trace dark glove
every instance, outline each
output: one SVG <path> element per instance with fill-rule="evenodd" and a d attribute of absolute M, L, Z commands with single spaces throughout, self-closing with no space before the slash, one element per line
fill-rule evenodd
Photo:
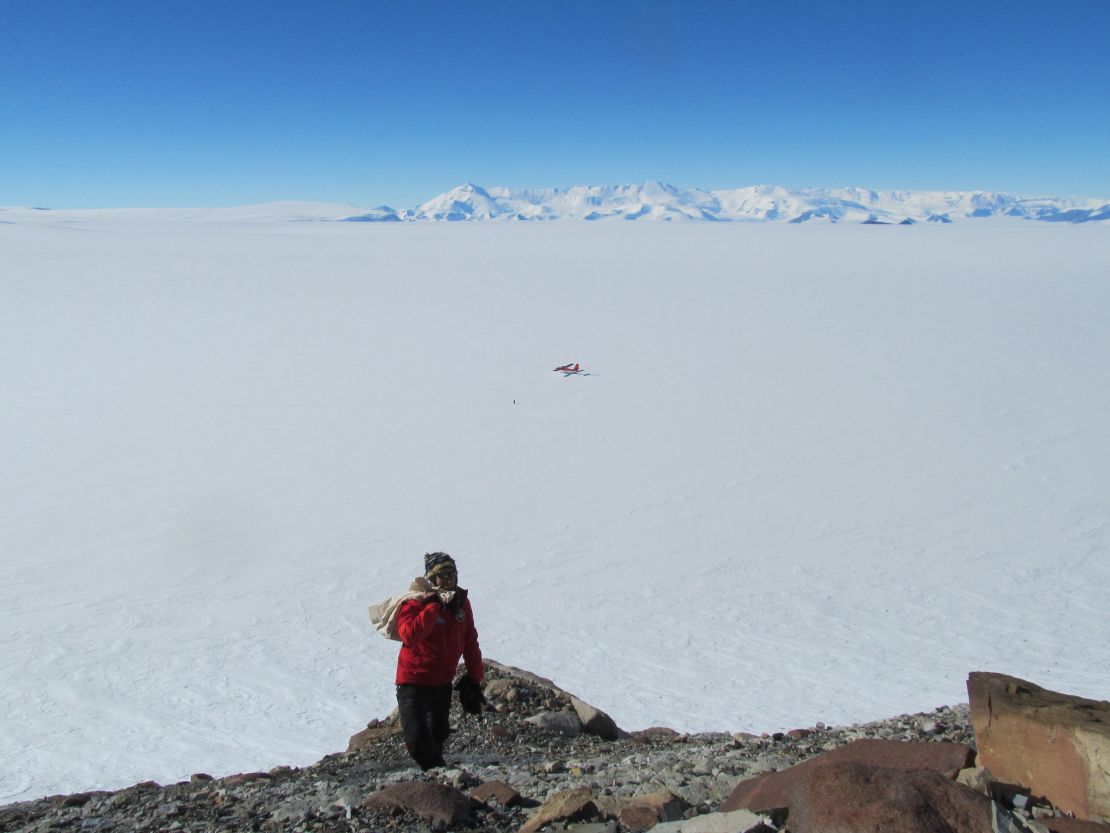
<path fill-rule="evenodd" d="M 437 604 L 441 604 L 441 599 L 437 593 L 433 592 L 426 597 L 421 601 L 422 605 Z"/>
<path fill-rule="evenodd" d="M 464 712 L 474 715 L 481 715 L 483 705 L 487 702 L 481 690 L 481 685 L 468 676 L 464 676 L 453 686 L 458 693 L 460 705 Z"/>

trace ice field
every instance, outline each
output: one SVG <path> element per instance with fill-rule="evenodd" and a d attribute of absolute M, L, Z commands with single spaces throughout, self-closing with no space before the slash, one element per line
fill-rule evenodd
<path fill-rule="evenodd" d="M 294 224 L 273 216 L 186 218 L 108 212 L 58 220 L 21 213 L 0 224 L 0 800 L 309 763 L 346 747 L 347 737 L 392 709 L 396 646 L 373 633 L 365 608 L 404 588 L 432 549 L 456 556 L 487 656 L 537 672 L 610 713 L 623 728 L 755 731 L 874 719 L 964 701 L 969 670 L 997 670 L 1086 697 L 1110 698 L 1110 224 L 1077 227 L 1012 221 L 934 227 L 707 224 Z M 551 368 L 577 360 L 590 375 L 566 377 Z"/>

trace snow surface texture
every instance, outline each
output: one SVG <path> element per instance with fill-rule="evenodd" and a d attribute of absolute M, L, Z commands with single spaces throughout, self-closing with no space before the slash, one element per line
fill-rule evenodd
<path fill-rule="evenodd" d="M 1110 511 L 1105 484 L 1110 465 L 1110 227 L 999 222 L 902 228 L 721 224 L 524 225 L 191 223 L 93 213 L 82 219 L 0 225 L 0 465 L 0 800 L 305 763 L 344 748 L 349 735 L 392 709 L 396 645 L 374 634 L 365 608 L 406 587 L 429 549 L 456 555 L 487 655 L 540 673 L 610 713 L 626 728 L 757 731 L 872 719 L 964 701 L 966 673 L 987 668 L 1093 698 L 1110 696 Z M 571 360 L 592 375 L 567 377 L 550 369 Z"/>
<path fill-rule="evenodd" d="M 640 185 L 531 189 L 485 188 L 467 183 L 411 209 L 396 211 L 386 205 L 367 210 L 344 204 L 308 203 L 278 203 L 222 209 L 90 210 L 0 209 L 0 222 L 44 220 L 53 222 L 100 219 L 216 221 L 241 220 L 254 222 L 276 220 L 372 222 L 402 221 L 563 220 L 733 221 L 800 223 L 913 224 L 922 222 L 942 224 L 997 217 L 1077 224 L 1110 220 L 1110 200 L 1055 197 L 1024 197 L 994 192 L 881 191 L 859 188 L 827 189 L 791 189 L 779 186 L 757 186 L 728 190 L 680 189 L 666 183 L 650 182 Z"/>

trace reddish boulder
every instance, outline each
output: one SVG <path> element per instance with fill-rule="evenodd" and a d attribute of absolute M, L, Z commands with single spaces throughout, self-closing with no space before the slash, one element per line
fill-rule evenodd
<path fill-rule="evenodd" d="M 413 813 L 434 826 L 452 827 L 469 819 L 471 807 L 469 798 L 457 790 L 442 784 L 422 782 L 408 782 L 391 785 L 375 793 L 362 802 L 361 808 L 381 808 L 389 810 L 405 810 Z"/>
<path fill-rule="evenodd" d="M 787 807 L 793 792 L 800 780 L 810 769 L 837 763 L 859 763 L 901 771 L 928 770 L 952 779 L 974 759 L 974 750 L 963 744 L 944 742 L 908 742 L 891 740 L 863 739 L 836 748 L 781 772 L 770 773 L 741 781 L 719 809 L 724 812 L 740 809 L 747 809 L 757 812 L 769 812 Z"/>
<path fill-rule="evenodd" d="M 990 799 L 954 782 L 940 773 L 926 770 L 903 771 L 851 762 L 834 762 L 822 766 L 809 768 L 796 786 L 789 805 L 789 829 L 794 833 L 992 833 Z"/>
<path fill-rule="evenodd" d="M 1110 703 L 1077 697 L 1048 690 L 1026 681 L 1000 674 L 972 672 L 968 680 L 971 716 L 979 751 L 979 763 L 989 769 L 997 781 L 1019 785 L 1035 795 L 1043 796 L 1057 807 L 1082 819 L 1110 817 Z"/>

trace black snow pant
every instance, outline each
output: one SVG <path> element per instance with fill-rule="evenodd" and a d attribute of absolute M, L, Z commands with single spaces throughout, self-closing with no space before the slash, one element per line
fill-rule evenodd
<path fill-rule="evenodd" d="M 411 756 L 424 770 L 445 765 L 443 757 L 443 747 L 450 732 L 449 718 L 452 690 L 451 684 L 440 686 L 426 686 L 411 684 L 397 685 L 397 696 L 401 725 L 406 746 Z"/>

